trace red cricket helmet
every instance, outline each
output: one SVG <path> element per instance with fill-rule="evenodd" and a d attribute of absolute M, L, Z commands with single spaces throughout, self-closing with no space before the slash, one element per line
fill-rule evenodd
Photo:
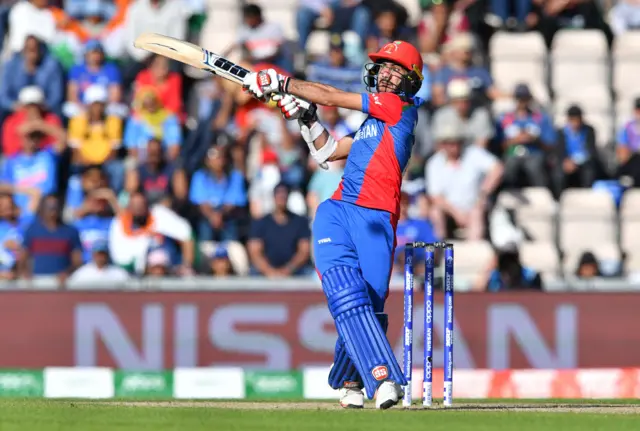
<path fill-rule="evenodd" d="M 423 66 L 423 60 L 418 50 L 411 43 L 400 41 L 395 41 L 385 44 L 377 53 L 369 54 L 369 58 L 374 62 L 382 60 L 386 60 L 394 62 L 404 67 L 409 71 L 416 71 L 421 77 Z"/>

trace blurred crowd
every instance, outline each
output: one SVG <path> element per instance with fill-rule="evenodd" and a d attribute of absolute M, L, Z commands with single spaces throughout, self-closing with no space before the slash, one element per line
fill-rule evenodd
<path fill-rule="evenodd" d="M 142 32 L 151 31 L 198 43 L 204 22 L 216 11 L 216 0 L 0 0 L 0 40 L 4 39 L 0 72 L 0 112 L 2 160 L 0 194 L 0 276 L 6 280 L 47 276 L 64 281 L 126 280 L 133 277 L 210 276 L 314 277 L 310 224 L 319 203 L 329 198 L 340 183 L 344 162 L 331 163 L 328 170 L 320 169 L 310 158 L 295 123 L 285 122 L 276 110 L 249 97 L 238 86 L 133 47 L 133 39 Z M 611 44 L 617 34 L 640 27 L 640 1 L 621 0 L 615 5 L 589 0 L 409 0 L 309 0 L 299 3 L 295 12 L 297 39 L 287 38 L 276 16 L 265 17 L 269 2 L 250 3 L 238 0 L 232 3 L 242 18 L 232 44 L 219 51 L 254 71 L 271 67 L 285 74 L 329 84 L 348 91 L 365 92 L 362 76 L 367 54 L 396 39 L 411 41 L 423 51 L 425 80 L 418 96 L 427 102 L 420 111 L 415 150 L 405 174 L 397 242 L 455 239 L 472 241 L 489 239 L 489 215 L 499 190 L 543 186 L 558 200 L 567 187 L 591 187 L 597 180 L 640 179 L 639 156 L 640 98 L 636 103 L 636 116 L 619 131 L 616 166 L 612 169 L 597 147 L 594 129 L 585 119 L 580 105 L 569 105 L 563 124 L 556 124 L 525 82 L 507 90 L 494 85 L 486 49 L 494 32 L 540 32 L 549 47 L 560 28 L 600 29 Z M 508 240 L 497 251 L 477 289 L 499 290 L 516 286 L 542 287 L 539 274 L 521 264 Z M 320 119 L 337 140 L 356 131 L 364 116 L 360 113 L 321 106 Z M 328 32 L 326 55 L 312 55 L 306 46 L 314 31 Z M 586 252 L 577 274 L 587 277 L 600 275 L 594 255 Z M 492 106 L 508 99 L 514 103 L 498 116 Z M 421 15 L 418 25 L 409 25 L 409 12 L 418 10 Z M 402 271 L 402 249 L 398 248 L 396 270 Z"/>

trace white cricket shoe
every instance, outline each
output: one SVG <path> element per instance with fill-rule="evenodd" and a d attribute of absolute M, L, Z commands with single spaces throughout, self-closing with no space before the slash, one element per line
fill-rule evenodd
<path fill-rule="evenodd" d="M 387 409 L 395 405 L 403 398 L 404 394 L 402 387 L 398 384 L 389 380 L 382 383 L 379 387 L 377 391 L 376 398 L 376 409 Z"/>
<path fill-rule="evenodd" d="M 354 409 L 360 409 L 364 407 L 364 393 L 361 389 L 357 388 L 352 388 L 344 387 L 340 389 L 340 403 L 341 407 L 345 408 Z"/>

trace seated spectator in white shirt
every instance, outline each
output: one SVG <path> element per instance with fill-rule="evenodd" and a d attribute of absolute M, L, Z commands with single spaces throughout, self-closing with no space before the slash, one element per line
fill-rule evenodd
<path fill-rule="evenodd" d="M 228 55 L 238 48 L 244 48 L 248 54 L 249 60 L 253 63 L 270 63 L 290 73 L 293 71 L 293 60 L 291 55 L 285 50 L 285 37 L 281 25 L 276 22 L 265 21 L 263 16 L 261 7 L 255 4 L 246 4 L 243 8 L 243 23 L 240 28 L 238 33 L 237 42 L 228 49 L 223 55 Z"/>
<path fill-rule="evenodd" d="M 488 109 L 483 106 L 479 106 L 473 107 L 470 100 L 471 94 L 471 88 L 467 80 L 461 79 L 455 79 L 450 81 L 447 87 L 447 95 L 450 101 L 450 103 L 435 112 L 433 120 L 433 129 L 437 128 L 441 125 L 451 121 L 451 118 L 456 118 L 462 120 L 465 140 L 467 144 L 474 144 L 486 149 L 490 141 L 495 135 L 495 127 L 491 119 L 491 115 Z"/>
<path fill-rule="evenodd" d="M 72 274 L 69 280 L 69 284 L 86 284 L 86 287 L 94 286 L 97 283 L 111 286 L 115 283 L 119 283 L 124 282 L 130 279 L 129 274 L 123 269 L 117 266 L 110 264 L 109 259 L 108 242 L 105 240 L 95 242 L 92 248 L 92 260 L 79 268 Z"/>
<path fill-rule="evenodd" d="M 455 230 L 446 228 L 453 224 L 452 228 L 464 228 L 466 240 L 483 240 L 485 233 L 485 216 L 487 199 L 495 190 L 500 183 L 503 171 L 502 165 L 497 158 L 483 148 L 474 145 L 465 147 L 463 143 L 464 137 L 461 122 L 452 120 L 436 130 L 435 137 L 439 150 L 426 164 L 426 190 L 432 201 L 431 218 L 434 224 L 437 238 L 451 238 L 449 231 Z"/>

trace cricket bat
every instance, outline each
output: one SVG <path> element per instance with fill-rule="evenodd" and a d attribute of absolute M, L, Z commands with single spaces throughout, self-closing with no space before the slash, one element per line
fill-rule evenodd
<path fill-rule="evenodd" d="M 135 47 L 141 49 L 178 61 L 191 66 L 195 68 L 207 71 L 239 85 L 243 85 L 243 80 L 250 71 L 215 53 L 192 43 L 156 33 L 144 33 L 137 37 L 134 43 Z M 303 109 L 308 109 L 311 103 L 298 98 L 300 105 Z"/>

